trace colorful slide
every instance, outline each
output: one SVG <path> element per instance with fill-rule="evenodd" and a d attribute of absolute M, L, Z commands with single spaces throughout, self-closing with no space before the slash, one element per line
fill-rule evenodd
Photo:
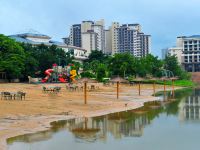
<path fill-rule="evenodd" d="M 45 71 L 46 77 L 44 79 L 43 78 L 41 82 L 43 82 L 43 83 L 48 81 L 48 80 L 51 75 L 53 71 L 54 73 L 54 70 L 52 69 L 48 69 Z"/>
<path fill-rule="evenodd" d="M 71 70 L 70 73 L 70 78 L 72 81 L 73 82 L 77 81 L 75 79 L 75 78 L 77 75 L 76 70 Z"/>
<path fill-rule="evenodd" d="M 57 78 L 57 75 L 56 77 L 59 81 L 63 83 L 69 82 L 73 81 L 71 82 L 76 82 L 75 77 L 76 79 L 77 73 L 75 69 L 74 70 L 74 65 L 72 64 L 68 64 L 70 65 L 66 66 L 66 70 L 62 71 L 59 71 L 58 73 L 58 68 L 54 68 L 58 65 L 57 64 L 53 64 L 53 69 L 48 69 L 44 72 L 46 76 L 41 82 L 45 83 L 46 82 L 47 82 L 52 75 L 52 73 L 56 73 L 56 76 L 59 72 L 60 73 Z"/>
<path fill-rule="evenodd" d="M 66 80 L 64 78 L 60 77 L 58 78 L 60 82 L 65 83 L 66 83 Z"/>

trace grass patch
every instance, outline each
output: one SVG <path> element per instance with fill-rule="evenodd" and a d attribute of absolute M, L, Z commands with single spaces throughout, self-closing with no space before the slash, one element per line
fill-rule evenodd
<path fill-rule="evenodd" d="M 197 84 L 190 80 L 177 80 L 175 81 L 174 82 L 175 87 L 176 86 L 189 87 L 193 87 L 197 86 Z M 149 80 L 145 80 L 140 83 L 142 83 L 151 84 L 155 81 Z M 159 80 L 154 83 L 158 84 L 164 84 L 164 82 L 160 80 Z M 170 80 L 168 81 L 166 81 L 166 85 L 172 85 L 172 81 Z"/>

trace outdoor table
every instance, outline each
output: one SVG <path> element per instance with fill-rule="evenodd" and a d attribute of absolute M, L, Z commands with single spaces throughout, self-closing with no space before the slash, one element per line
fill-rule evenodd
<path fill-rule="evenodd" d="M 12 99 L 13 97 L 14 101 L 18 95 L 18 93 L 16 92 L 10 92 L 11 98 Z"/>
<path fill-rule="evenodd" d="M 48 87 L 43 87 L 44 89 L 44 91 L 56 92 L 56 88 L 61 88 L 57 86 L 46 86 Z"/>

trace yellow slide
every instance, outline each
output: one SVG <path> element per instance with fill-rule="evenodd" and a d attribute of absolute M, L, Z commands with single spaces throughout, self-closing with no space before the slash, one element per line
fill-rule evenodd
<path fill-rule="evenodd" d="M 72 81 L 73 82 L 77 81 L 75 79 L 75 78 L 77 75 L 76 70 L 71 70 L 70 73 L 70 78 Z"/>

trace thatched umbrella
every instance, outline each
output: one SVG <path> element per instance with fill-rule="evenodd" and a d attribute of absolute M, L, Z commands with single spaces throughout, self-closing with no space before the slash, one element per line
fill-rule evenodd
<path fill-rule="evenodd" d="M 139 97 L 141 94 L 141 84 L 140 86 L 141 81 L 144 81 L 146 79 L 139 77 L 138 77 L 133 80 L 137 82 L 138 82 L 138 91 Z"/>
<path fill-rule="evenodd" d="M 177 78 L 179 77 L 174 77 L 170 78 L 172 82 L 172 94 L 174 98 L 174 81 L 179 79 Z"/>
<path fill-rule="evenodd" d="M 93 79 L 87 78 L 82 78 L 78 80 L 76 80 L 80 83 L 84 83 L 84 104 L 87 104 L 87 83 L 97 83 L 99 82 Z"/>
<path fill-rule="evenodd" d="M 160 79 L 154 77 L 149 79 L 152 81 L 153 81 L 153 89 L 154 97 L 156 92 L 155 81 L 159 80 Z"/>
<path fill-rule="evenodd" d="M 114 82 L 117 83 L 117 100 L 119 97 L 119 83 L 128 83 L 128 81 L 123 78 L 119 77 L 114 77 L 116 78 L 112 78 L 110 81 L 110 82 Z"/>

